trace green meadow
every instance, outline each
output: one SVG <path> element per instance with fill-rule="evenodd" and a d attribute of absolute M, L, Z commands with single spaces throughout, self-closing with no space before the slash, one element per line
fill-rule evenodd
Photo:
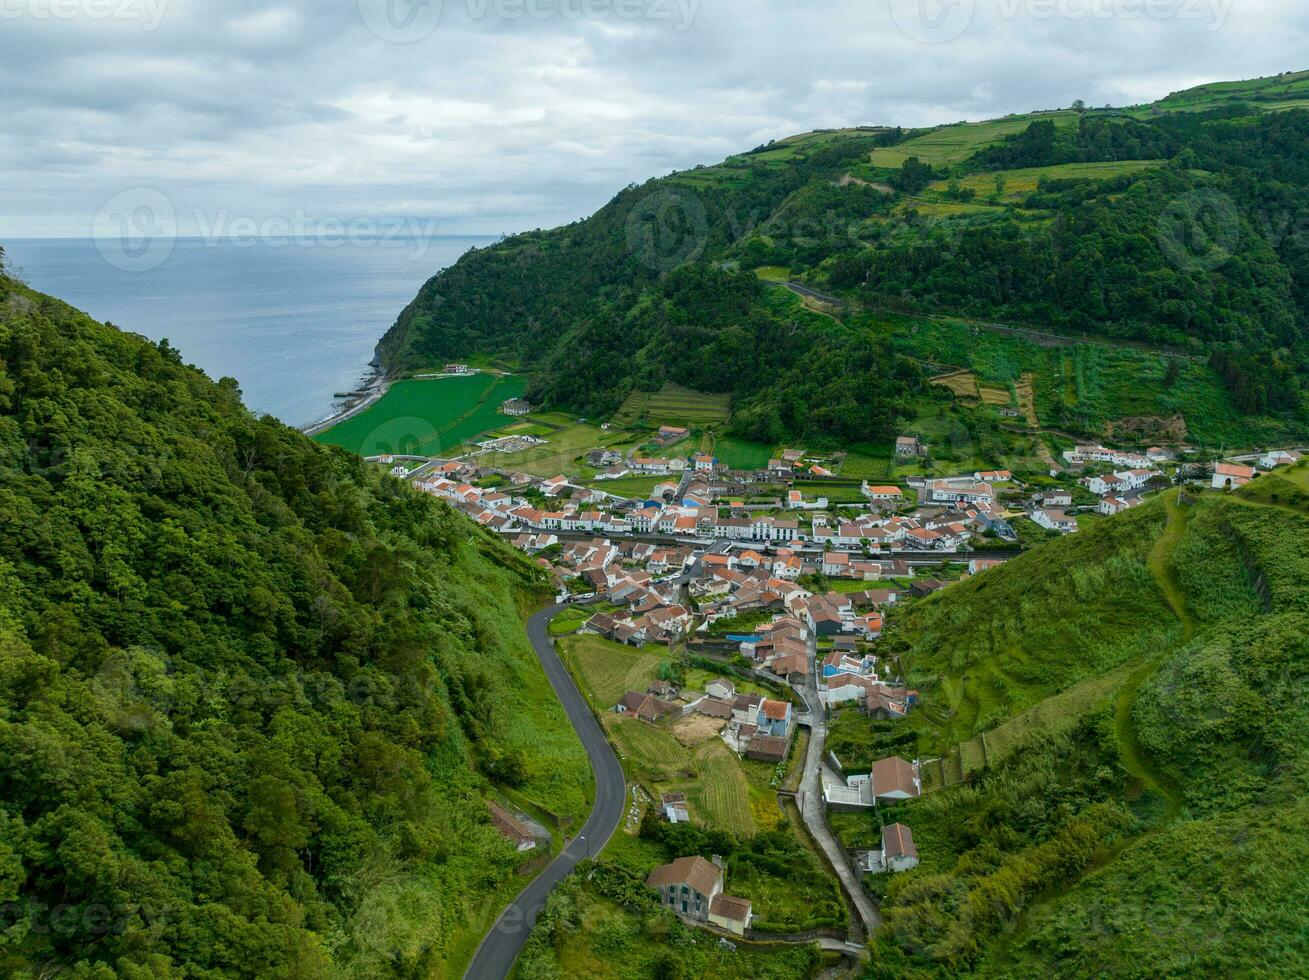
<path fill-rule="evenodd" d="M 387 454 L 416 455 L 438 455 L 452 450 L 467 441 L 497 428 L 508 420 L 498 409 L 506 399 L 522 396 L 527 380 L 520 376 L 475 375 L 429 380 L 408 380 L 396 382 L 378 402 L 365 411 L 316 436 L 317 441 L 342 447 L 363 456 Z"/>

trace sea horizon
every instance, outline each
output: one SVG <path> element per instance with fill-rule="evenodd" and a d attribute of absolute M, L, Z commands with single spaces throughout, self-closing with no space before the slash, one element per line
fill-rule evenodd
<path fill-rule="evenodd" d="M 57 236 L 1 238 L 11 268 L 34 288 L 57 297 L 98 319 L 157 341 L 166 338 L 190 362 L 214 378 L 235 377 L 250 408 L 300 428 L 333 416 L 336 393 L 350 390 L 369 375 L 376 344 L 427 280 L 473 247 L 498 241 L 501 235 L 354 236 L 344 233 L 273 240 L 194 235 L 171 238 L 167 254 L 155 266 L 134 271 L 114 261 L 121 243 L 111 238 Z"/>

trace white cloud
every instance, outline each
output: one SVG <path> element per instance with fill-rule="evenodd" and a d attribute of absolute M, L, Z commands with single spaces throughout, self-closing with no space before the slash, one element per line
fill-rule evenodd
<path fill-rule="evenodd" d="M 191 214 L 226 210 L 259 219 L 298 211 L 327 216 L 406 214 L 440 217 L 443 231 L 498 232 L 555 224 L 589 214 L 623 186 L 811 128 L 870 123 L 923 125 L 1069 104 L 1078 97 L 1092 104 L 1147 101 L 1192 84 L 1309 67 L 1309 7 L 1294 0 L 1235 5 L 1228 0 L 1149 0 L 1150 9 L 1174 16 L 1131 16 L 1147 0 L 958 0 L 975 10 L 958 37 L 917 41 L 899 20 L 918 0 L 806 0 L 719 0 L 571 2 L 570 10 L 594 10 L 596 17 L 517 15 L 515 4 L 446 0 L 439 24 L 414 44 L 388 43 L 369 29 L 353 0 L 329 4 L 307 0 L 168 0 L 155 30 L 144 21 L 54 21 L 22 16 L 0 21 L 0 85 L 6 93 L 0 159 L 11 193 L 0 199 L 0 236 L 83 234 L 101 203 L 128 187 L 156 187 L 174 202 L 184 233 Z M 673 10 L 672 20 L 629 16 L 633 11 Z M 161 0 L 126 0 L 144 13 Z"/>

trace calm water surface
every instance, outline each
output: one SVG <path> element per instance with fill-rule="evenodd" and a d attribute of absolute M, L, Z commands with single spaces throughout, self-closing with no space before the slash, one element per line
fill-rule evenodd
<path fill-rule="evenodd" d="M 191 362 L 213 377 L 235 376 L 251 409 L 272 414 L 292 425 L 305 425 L 331 414 L 334 392 L 351 389 L 366 373 L 377 341 L 429 277 L 457 260 L 468 248 L 492 243 L 493 238 L 446 236 L 433 239 L 340 243 L 239 243 L 228 240 L 178 239 L 166 262 L 145 272 L 125 271 L 106 261 L 92 239 L 17 239 L 2 242 L 11 262 L 33 288 L 60 298 L 99 319 L 156 340 L 166 337 Z"/>

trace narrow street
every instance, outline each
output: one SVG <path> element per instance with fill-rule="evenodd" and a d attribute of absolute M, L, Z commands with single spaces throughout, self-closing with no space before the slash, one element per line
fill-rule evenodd
<path fill-rule="evenodd" d="M 807 713 L 799 716 L 800 725 L 808 721 L 811 732 L 797 801 L 805 824 L 814 840 L 818 843 L 835 869 L 845 892 L 857 911 L 866 935 L 870 936 L 881 924 L 881 915 L 867 894 L 827 821 L 822 793 L 821 774 L 827 731 L 826 714 L 818 695 L 815 676 L 807 676 L 803 689 L 798 689 L 808 708 Z"/>

